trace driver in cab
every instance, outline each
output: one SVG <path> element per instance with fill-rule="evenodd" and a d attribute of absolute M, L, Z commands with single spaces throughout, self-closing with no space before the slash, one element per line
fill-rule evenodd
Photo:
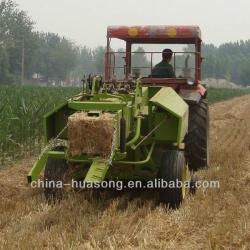
<path fill-rule="evenodd" d="M 176 78 L 175 73 L 173 67 L 170 63 L 170 62 L 172 58 L 173 53 L 171 49 L 164 49 L 162 52 L 162 61 L 155 66 L 152 70 L 152 77 L 157 78 Z"/>

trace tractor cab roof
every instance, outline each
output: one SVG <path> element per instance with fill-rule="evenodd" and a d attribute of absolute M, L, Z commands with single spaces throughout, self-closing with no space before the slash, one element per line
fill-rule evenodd
<path fill-rule="evenodd" d="M 160 43 L 168 44 L 166 43 L 173 44 L 190 44 L 194 43 L 198 40 L 201 41 L 201 29 L 197 26 L 173 26 L 157 25 L 159 26 L 153 25 L 146 26 L 109 26 L 107 30 L 107 38 L 116 38 L 124 40 L 128 42 L 135 43 L 162 44 Z"/>

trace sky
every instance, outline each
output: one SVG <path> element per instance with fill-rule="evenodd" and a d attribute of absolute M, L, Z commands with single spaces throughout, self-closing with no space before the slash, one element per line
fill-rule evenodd
<path fill-rule="evenodd" d="M 106 29 L 108 25 L 197 25 L 201 28 L 203 42 L 219 45 L 225 42 L 250 39 L 250 0 L 16 0 L 20 9 L 25 10 L 35 23 L 36 30 L 46 32 L 53 32 L 70 39 L 80 45 L 85 45 L 92 48 L 97 46 L 106 44 Z"/>

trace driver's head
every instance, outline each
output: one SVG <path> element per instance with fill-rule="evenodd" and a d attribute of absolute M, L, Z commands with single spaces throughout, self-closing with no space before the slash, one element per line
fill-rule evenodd
<path fill-rule="evenodd" d="M 173 53 L 171 49 L 164 49 L 162 52 L 162 59 L 165 61 L 170 61 L 172 58 Z"/>

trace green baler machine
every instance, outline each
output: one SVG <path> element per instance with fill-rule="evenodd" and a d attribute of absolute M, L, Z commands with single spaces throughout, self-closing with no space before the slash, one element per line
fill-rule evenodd
<path fill-rule="evenodd" d="M 64 104 L 51 112 L 45 116 L 45 131 L 47 147 L 42 154 L 31 170 L 28 175 L 28 182 L 36 181 L 39 175 L 45 166 L 48 167 L 48 159 L 58 160 L 58 168 L 60 168 L 60 163 L 63 161 L 72 165 L 82 165 L 83 171 L 88 168 L 84 181 L 89 182 L 100 182 L 104 180 L 106 176 L 117 179 L 127 177 L 125 178 L 134 179 L 130 166 L 137 166 L 135 170 L 141 169 L 150 169 L 152 176 L 159 171 L 159 167 L 158 162 L 159 152 L 161 148 L 176 150 L 181 152 L 182 144 L 188 128 L 188 106 L 178 94 L 171 87 L 142 87 L 141 79 L 137 79 L 134 83 L 136 86 L 135 91 L 127 94 L 123 94 L 95 93 L 90 94 L 84 93 L 71 98 Z M 115 131 L 113 140 L 115 143 L 111 153 L 111 158 L 106 159 L 96 156 L 83 155 L 75 157 L 71 156 L 67 149 L 67 118 L 74 113 L 83 111 L 91 115 L 103 113 L 112 113 L 114 116 L 114 123 Z M 131 172 L 130 175 L 120 172 L 117 176 L 109 175 L 108 170 L 111 165 L 119 169 L 120 165 L 127 165 L 127 171 Z M 99 85 L 98 77 L 93 79 L 93 86 Z M 52 176 L 46 176 L 47 180 L 53 180 Z"/>
<path fill-rule="evenodd" d="M 31 183 L 37 180 L 44 168 L 44 179 L 46 183 L 60 181 L 63 185 L 59 187 L 47 185 L 44 189 L 46 198 L 50 200 L 62 196 L 65 186 L 71 180 L 83 181 L 87 183 L 99 183 L 112 180 L 132 180 L 151 181 L 156 179 L 174 183 L 181 182 L 182 186 L 158 187 L 160 201 L 167 204 L 171 207 L 178 207 L 186 195 L 186 184 L 190 176 L 189 168 L 194 171 L 208 165 L 208 112 L 206 98 L 206 90 L 199 84 L 201 59 L 200 52 L 200 36 L 198 27 L 178 27 L 160 26 L 159 31 L 166 29 L 176 32 L 170 34 L 155 33 L 155 37 L 149 36 L 149 33 L 142 33 L 147 29 L 158 28 L 153 26 L 133 27 L 108 27 L 108 42 L 107 46 L 105 80 L 98 76 L 90 77 L 87 81 L 83 79 L 83 89 L 81 93 L 69 99 L 62 105 L 56 108 L 46 115 L 44 119 L 45 137 L 46 146 L 41 155 L 28 174 L 28 182 Z M 196 47 L 195 57 L 196 69 L 195 79 L 191 80 L 184 78 L 173 79 L 148 77 L 142 77 L 138 74 L 131 78 L 131 46 L 133 42 L 137 43 L 145 41 L 149 43 L 194 43 Z M 112 134 L 110 151 L 108 155 L 98 155 L 98 152 L 73 154 L 69 147 L 72 140 L 69 136 L 69 129 L 74 132 L 69 122 L 73 114 L 84 114 L 85 119 L 100 119 L 105 114 L 112 114 Z M 114 74 L 115 66 L 111 59 L 115 55 L 110 49 L 110 37 L 120 38 L 126 41 L 126 51 L 124 71 L 125 75 L 124 80 L 117 80 Z M 86 133 L 82 130 L 76 135 L 78 142 L 84 142 L 82 146 L 93 145 L 93 134 Z M 109 126 L 104 124 L 102 128 L 97 130 L 93 122 L 93 132 L 95 136 L 102 133 Z M 106 143 L 104 140 L 95 143 L 99 144 Z M 188 72 L 187 67 L 184 72 Z"/>

